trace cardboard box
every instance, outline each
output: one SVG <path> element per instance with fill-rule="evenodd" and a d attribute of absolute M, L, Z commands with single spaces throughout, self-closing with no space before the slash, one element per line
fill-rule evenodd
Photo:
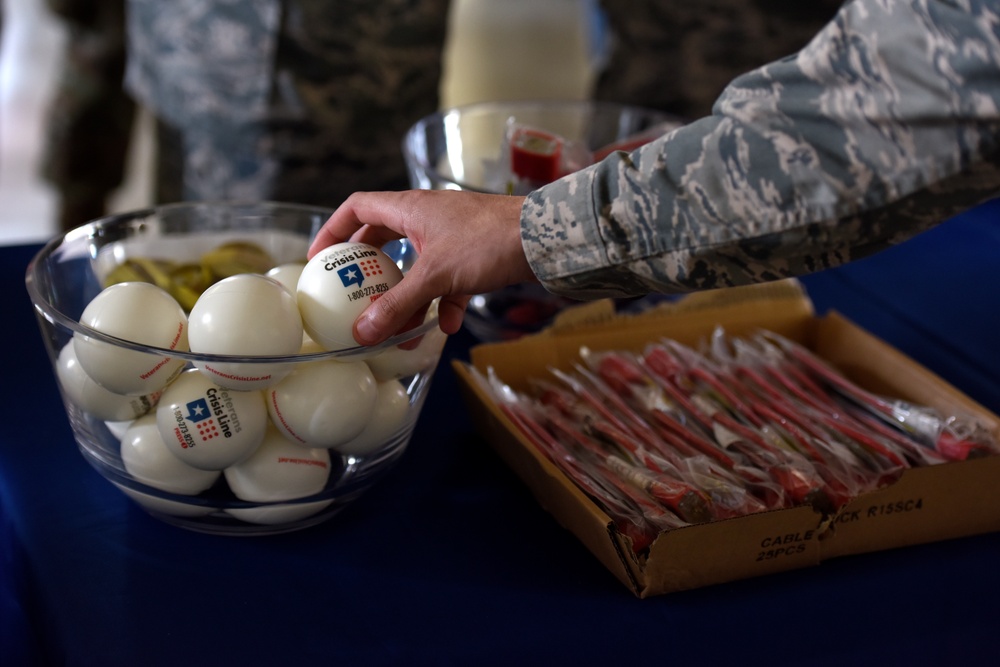
<path fill-rule="evenodd" d="M 693 295 L 661 309 L 638 316 L 617 316 L 609 302 L 571 310 L 548 331 L 514 341 L 476 346 L 471 352 L 471 364 L 453 361 L 468 407 L 482 434 L 529 487 L 541 505 L 578 539 L 639 598 L 814 565 L 828 558 L 1000 530 L 1000 456 L 906 470 L 895 483 L 856 498 L 829 517 L 807 506 L 767 512 L 680 528 L 660 534 L 643 557 L 635 554 L 628 539 L 617 530 L 611 518 L 521 434 L 481 387 L 471 368 L 486 373 L 491 366 L 502 380 L 516 390 L 527 391 L 530 378 L 550 377 L 549 367 L 570 370 L 582 345 L 594 350 L 640 350 L 650 342 L 666 337 L 694 347 L 720 325 L 730 335 L 744 335 L 762 327 L 803 344 L 869 391 L 937 408 L 946 413 L 975 414 L 995 437 L 1000 436 L 1000 419 L 945 381 L 836 313 L 817 318 L 808 299 L 795 280 Z"/>

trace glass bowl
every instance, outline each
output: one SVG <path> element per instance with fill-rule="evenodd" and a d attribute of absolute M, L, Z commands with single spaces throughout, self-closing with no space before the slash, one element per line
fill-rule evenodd
<path fill-rule="evenodd" d="M 653 132 L 654 136 L 681 124 L 677 118 L 657 110 L 606 102 L 583 101 L 504 101 L 476 103 L 444 109 L 421 119 L 409 129 L 403 140 L 403 150 L 408 168 L 411 187 L 418 189 L 452 189 L 504 194 L 504 182 L 496 180 L 494 171 L 501 158 L 504 139 L 511 121 L 549 132 L 594 151 Z"/>
<path fill-rule="evenodd" d="M 411 187 L 418 189 L 449 189 L 501 194 L 509 191 L 503 161 L 505 142 L 511 122 L 545 131 L 582 146 L 598 155 L 610 146 L 619 145 L 626 149 L 636 141 L 641 143 L 680 125 L 680 120 L 661 111 L 606 102 L 582 101 L 513 101 L 509 102 L 482 102 L 445 109 L 421 119 L 411 127 L 404 138 L 403 147 Z M 472 297 L 465 318 L 466 328 L 479 339 L 485 341 L 509 340 L 546 328 L 560 311 L 577 302 L 551 294 L 536 284 L 523 284 Z"/>
<path fill-rule="evenodd" d="M 399 460 L 412 435 L 445 341 L 432 309 L 422 325 L 372 348 L 356 347 L 331 352 L 318 348 L 305 334 L 298 354 L 274 356 L 195 354 L 169 344 L 147 345 L 112 336 L 80 323 L 85 308 L 112 282 L 151 282 L 173 296 L 186 318 L 197 295 L 194 276 L 211 284 L 227 275 L 269 272 L 270 267 L 302 267 L 310 241 L 332 210 L 282 203 L 215 202 L 174 204 L 97 219 L 47 243 L 27 266 L 26 283 L 78 448 L 90 465 L 152 516 L 180 527 L 213 534 L 260 535 L 298 530 L 327 520 L 366 490 Z M 137 361 L 164 379 L 140 388 L 115 384 L 119 372 Z M 405 239 L 382 248 L 405 274 L 416 257 Z M 212 366 L 229 370 L 234 378 L 268 378 L 250 385 L 232 384 L 202 372 Z M 143 322 L 155 320 L 154 300 L 143 298 L 127 311 Z M 218 451 L 222 457 L 191 458 Z M 276 325 L 262 315 L 261 327 Z M 289 287 L 276 272 L 271 278 Z"/>

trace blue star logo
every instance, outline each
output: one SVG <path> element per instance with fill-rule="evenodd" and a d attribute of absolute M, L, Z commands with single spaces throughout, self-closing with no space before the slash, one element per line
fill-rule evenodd
<path fill-rule="evenodd" d="M 201 398 L 187 403 L 186 407 L 188 411 L 186 418 L 187 419 L 194 423 L 201 421 L 209 417 L 210 413 L 206 398 Z"/>
<path fill-rule="evenodd" d="M 360 287 L 362 284 L 364 279 L 364 275 L 357 264 L 350 264 L 338 270 L 337 272 L 345 288 L 355 284 Z"/>

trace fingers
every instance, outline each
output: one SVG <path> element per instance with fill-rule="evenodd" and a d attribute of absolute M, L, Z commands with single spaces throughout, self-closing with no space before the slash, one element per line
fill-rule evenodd
<path fill-rule="evenodd" d="M 393 336 L 411 329 L 423 323 L 426 307 L 422 307 L 410 315 L 404 326 L 396 328 L 394 323 L 403 317 L 395 314 L 405 312 L 398 306 L 387 303 L 380 309 L 374 304 L 357 318 L 353 332 L 356 342 L 362 345 L 375 345 Z M 460 330 L 470 297 L 453 297 L 442 297 L 438 307 L 438 326 L 446 335 L 453 335 Z M 409 342 L 399 345 L 404 349 L 415 347 L 419 340 Z M 390 311 L 393 315 L 386 315 L 386 311 Z"/>
<path fill-rule="evenodd" d="M 307 252 L 307 258 L 311 259 L 316 254 L 329 246 L 349 240 L 353 240 L 379 247 L 392 240 L 402 238 L 402 233 L 398 229 L 401 224 L 397 203 L 398 193 L 354 193 L 340 205 L 323 225 L 314 238 Z"/>
<path fill-rule="evenodd" d="M 439 324 L 444 333 L 456 333 L 461 326 L 470 295 L 493 290 L 534 277 L 521 244 L 520 217 L 524 198 L 455 191 L 405 191 L 353 194 L 331 215 L 310 246 L 310 258 L 329 245 L 350 239 L 381 247 L 392 240 L 408 237 L 418 257 L 401 282 L 380 297 L 354 322 L 354 338 L 362 345 L 377 345 L 404 328 L 411 317 L 438 297 L 442 297 L 439 307 Z"/>
<path fill-rule="evenodd" d="M 312 241 L 307 252 L 307 259 L 312 259 L 317 253 L 330 246 L 345 240 L 337 237 L 331 229 L 328 221 L 319 231 Z"/>
<path fill-rule="evenodd" d="M 402 238 L 402 235 L 388 228 L 376 226 L 366 225 L 360 229 L 350 237 L 350 240 L 367 244 L 379 248 L 383 247 L 387 243 Z"/>
<path fill-rule="evenodd" d="M 330 245 L 350 240 L 380 247 L 389 242 L 403 237 L 405 213 L 400 210 L 403 200 L 400 193 L 354 193 L 326 221 L 311 243 L 306 257 L 311 258 Z M 435 295 L 428 296 L 422 279 L 404 277 L 403 281 L 384 294 L 354 322 L 354 340 L 363 345 L 374 345 L 404 329 L 422 314 Z"/>
<path fill-rule="evenodd" d="M 438 316 L 439 326 L 444 333 L 450 335 L 457 333 L 461 327 L 463 321 L 466 308 L 470 300 L 469 296 L 446 296 L 441 299 L 438 308 Z"/>
<path fill-rule="evenodd" d="M 354 338 L 359 344 L 369 346 L 378 344 L 405 328 L 415 315 L 435 298 L 421 290 L 422 282 L 413 278 L 412 274 L 408 274 L 396 285 L 370 305 L 355 321 L 353 330 Z"/>

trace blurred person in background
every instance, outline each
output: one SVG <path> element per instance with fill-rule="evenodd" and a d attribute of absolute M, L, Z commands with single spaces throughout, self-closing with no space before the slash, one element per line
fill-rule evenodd
<path fill-rule="evenodd" d="M 274 200 L 334 207 L 356 189 L 405 189 L 409 183 L 401 147 L 402 137 L 417 120 L 437 110 L 449 0 L 251 0 L 207 3 L 201 0 L 128 0 L 128 49 L 127 88 L 156 118 L 156 197 L 158 202 L 189 200 Z"/>
<path fill-rule="evenodd" d="M 67 38 L 60 77 L 47 114 L 47 131 L 42 159 L 42 177 L 56 189 L 58 225 L 64 231 L 106 214 L 108 197 L 123 183 L 136 106 L 123 87 L 126 56 L 125 33 L 125 0 L 47 0 L 49 8 L 66 26 Z"/>

